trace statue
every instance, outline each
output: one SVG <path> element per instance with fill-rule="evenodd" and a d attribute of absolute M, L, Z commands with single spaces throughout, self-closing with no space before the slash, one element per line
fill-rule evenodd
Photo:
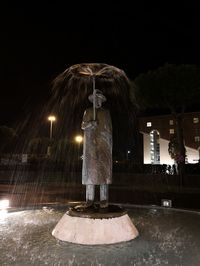
<path fill-rule="evenodd" d="M 123 107 L 123 112 L 128 114 L 128 118 L 132 119 L 132 117 L 134 107 L 131 100 L 133 95 L 130 92 L 130 82 L 123 70 L 117 68 L 106 64 L 98 63 L 84 63 L 71 66 L 67 69 L 56 78 L 54 82 L 54 100 L 58 99 L 59 105 L 56 104 L 59 116 L 63 119 L 63 124 L 66 125 L 65 120 L 71 117 L 76 113 L 77 117 L 82 116 L 84 110 L 83 120 L 81 126 L 84 132 L 83 151 L 82 182 L 86 189 L 86 203 L 74 207 L 74 210 L 84 212 L 85 209 L 87 213 L 95 209 L 98 213 L 98 210 L 108 210 L 108 186 L 112 181 L 112 125 L 110 111 L 115 112 L 117 118 L 117 113 L 121 111 L 121 107 Z M 95 186 L 99 186 L 100 194 L 100 206 L 94 202 L 97 198 L 95 196 Z M 88 108 L 88 99 L 94 105 Z M 101 106 L 106 102 L 108 109 Z M 73 128 L 73 121 L 70 120 L 70 127 Z M 65 127 L 66 135 L 68 134 L 68 127 Z"/>
<path fill-rule="evenodd" d="M 88 97 L 89 101 L 93 103 L 93 107 L 89 108 L 85 110 L 81 127 L 84 131 L 83 157 L 82 178 L 82 184 L 86 186 L 86 202 L 85 206 L 86 208 L 94 206 L 95 192 L 95 186 L 98 185 L 100 186 L 100 208 L 108 208 L 108 186 L 112 181 L 112 125 L 111 118 L 109 110 L 102 107 L 102 103 L 106 101 L 106 97 L 104 96 L 100 90 L 95 90 L 95 92 Z"/>
<path fill-rule="evenodd" d="M 138 232 L 127 214 L 127 212 L 120 207 L 115 205 L 108 204 L 108 187 L 112 180 L 112 125 L 110 111 L 102 106 L 107 100 L 107 105 L 111 111 L 120 110 L 121 106 L 125 109 L 130 111 L 132 106 L 129 97 L 129 91 L 130 85 L 128 79 L 123 71 L 115 67 L 104 64 L 93 63 L 91 64 L 81 64 L 75 65 L 64 71 L 56 80 L 56 87 L 59 88 L 56 95 L 60 100 L 61 105 L 65 106 L 66 117 L 71 117 L 70 114 L 74 114 L 73 109 L 78 106 L 77 110 L 82 110 L 81 113 L 85 110 L 81 126 L 84 132 L 83 153 L 82 178 L 82 183 L 86 188 L 86 203 L 72 207 L 65 213 L 54 229 L 52 233 L 57 239 L 74 243 L 91 245 L 104 244 L 111 244 L 131 240 L 138 236 Z M 95 187 L 99 185 L 100 195 L 100 204 L 95 202 Z M 87 109 L 88 99 L 93 105 Z"/>

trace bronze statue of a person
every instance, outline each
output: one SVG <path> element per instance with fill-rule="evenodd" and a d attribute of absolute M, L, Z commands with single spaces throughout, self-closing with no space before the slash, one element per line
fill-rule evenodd
<path fill-rule="evenodd" d="M 100 90 L 96 90 L 96 94 L 92 94 L 87 98 L 93 103 L 93 107 L 89 108 L 85 110 L 81 127 L 84 131 L 83 154 L 82 179 L 82 184 L 86 185 L 86 207 L 90 207 L 94 204 L 95 196 L 95 186 L 98 185 L 100 186 L 100 208 L 104 208 L 108 207 L 108 186 L 112 181 L 112 125 L 111 118 L 109 110 L 102 107 L 102 103 L 106 101 L 106 97 L 102 93 Z M 93 116 L 95 111 L 95 117 Z"/>

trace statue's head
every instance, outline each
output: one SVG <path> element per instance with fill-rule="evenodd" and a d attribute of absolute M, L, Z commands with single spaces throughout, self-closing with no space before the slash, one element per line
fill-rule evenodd
<path fill-rule="evenodd" d="M 95 90 L 95 93 L 92 94 L 88 96 L 89 101 L 93 103 L 94 101 L 94 97 L 95 99 L 95 106 L 96 108 L 100 108 L 102 105 L 102 103 L 106 101 L 106 97 L 103 95 L 102 91 L 98 90 Z"/>

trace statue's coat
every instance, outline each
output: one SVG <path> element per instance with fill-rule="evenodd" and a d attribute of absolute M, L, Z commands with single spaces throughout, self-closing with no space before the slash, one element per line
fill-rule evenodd
<path fill-rule="evenodd" d="M 82 129 L 84 129 L 83 155 L 82 180 L 82 184 L 92 184 L 97 185 L 104 184 L 108 184 L 112 183 L 112 125 L 110 113 L 107 109 L 101 108 L 96 109 L 96 116 L 97 124 L 96 128 L 91 128 L 90 122 L 93 120 L 93 108 L 88 108 L 84 113 L 82 124 Z"/>

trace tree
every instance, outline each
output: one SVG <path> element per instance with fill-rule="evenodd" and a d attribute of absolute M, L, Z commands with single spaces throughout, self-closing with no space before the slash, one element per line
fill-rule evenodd
<path fill-rule="evenodd" d="M 186 150 L 185 153 L 185 158 L 183 157 L 182 156 L 179 151 L 179 145 L 177 137 L 177 134 L 176 133 L 170 136 L 170 140 L 168 145 L 168 149 L 169 155 L 170 155 L 172 159 L 174 159 L 176 166 L 179 167 L 181 162 L 185 160 L 186 156 Z M 177 169 L 178 171 L 180 170 L 178 169 Z"/>
<path fill-rule="evenodd" d="M 149 71 L 148 73 L 139 75 L 134 81 L 136 87 L 137 99 L 141 107 L 160 108 L 166 108 L 170 111 L 173 116 L 176 123 L 177 145 L 179 156 L 183 160 L 179 160 L 179 168 L 182 174 L 184 170 L 185 158 L 185 152 L 183 130 L 183 123 L 184 115 L 186 108 L 198 103 L 199 103 L 200 99 L 200 67 L 193 65 L 177 65 L 165 64 L 164 66 L 157 69 L 153 71 Z"/>
<path fill-rule="evenodd" d="M 15 130 L 12 128 L 5 126 L 0 126 L 0 151 L 7 152 L 11 150 L 11 145 L 14 140 L 16 136 Z"/>
<path fill-rule="evenodd" d="M 43 138 L 37 137 L 39 138 L 34 138 L 29 141 L 28 146 L 28 150 L 27 148 L 28 153 L 36 155 L 43 154 L 43 155 L 47 153 L 47 148 L 50 142 L 49 138 Z"/>

